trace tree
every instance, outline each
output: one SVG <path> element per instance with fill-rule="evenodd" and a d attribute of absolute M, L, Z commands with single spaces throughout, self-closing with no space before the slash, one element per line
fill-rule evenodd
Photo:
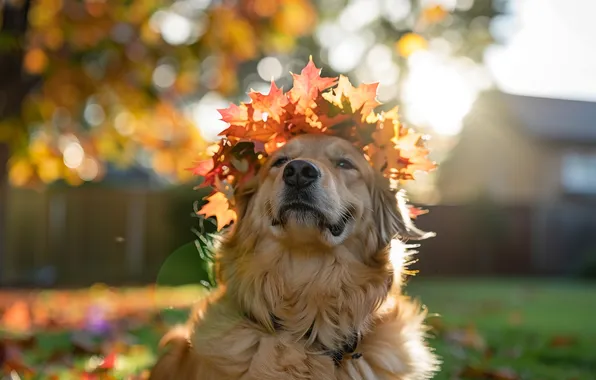
<path fill-rule="evenodd" d="M 101 179 L 109 162 L 119 166 L 144 164 L 172 181 L 185 181 L 193 175 L 186 169 L 205 147 L 199 131 L 184 111 L 184 104 L 211 89 L 227 96 L 237 92 L 236 70 L 242 63 L 268 52 L 277 52 L 291 49 L 297 36 L 308 33 L 314 22 L 314 10 L 307 0 L 259 1 L 243 1 L 238 7 L 232 2 L 141 0 L 47 0 L 29 1 L 10 0 L 0 3 L 2 18 L 0 40 L 0 234 L 5 231 L 4 224 L 7 202 L 7 178 L 14 186 L 36 186 L 62 180 L 72 185 Z M 288 22 L 297 12 L 302 16 L 299 23 Z"/>
<path fill-rule="evenodd" d="M 19 42 L 27 28 L 27 16 L 31 1 L 26 1 L 19 7 L 8 4 L 1 15 L 1 40 L 5 46 L 0 52 L 0 98 L 0 121 L 16 117 L 20 114 L 22 102 L 32 83 L 32 79 L 24 77 L 21 70 L 24 48 Z M 10 147 L 7 141 L 3 141 L 1 137 L 8 132 L 5 128 L 0 126 L 0 263 L 3 259 L 3 245 L 6 240 L 6 223 L 8 162 L 10 154 Z"/>
<path fill-rule="evenodd" d="M 357 77 L 356 82 L 369 82 L 371 73 L 388 77 L 400 71 L 397 82 L 380 86 L 388 108 L 407 99 L 408 71 L 417 64 L 411 59 L 420 51 L 443 50 L 443 54 L 480 61 L 485 47 L 492 42 L 488 29 L 490 19 L 495 13 L 492 0 L 458 1 L 455 7 L 435 5 L 418 0 L 361 0 L 341 1 L 310 0 L 62 0 L 6 0 L 0 3 L 2 22 L 0 33 L 0 235 L 6 207 L 6 177 L 15 186 L 42 185 L 62 180 L 72 185 L 102 178 L 107 162 L 118 166 L 145 165 L 172 181 L 187 181 L 192 174 L 186 169 L 206 147 L 193 121 L 188 117 L 187 106 L 201 100 L 208 93 L 215 93 L 234 101 L 240 100 L 251 83 L 264 83 L 264 76 L 280 77 L 286 71 L 302 68 L 310 55 L 323 64 L 325 74 L 332 76 L 342 73 Z M 388 66 L 365 66 L 366 62 L 386 62 Z M 291 84 L 283 76 L 278 85 Z"/>

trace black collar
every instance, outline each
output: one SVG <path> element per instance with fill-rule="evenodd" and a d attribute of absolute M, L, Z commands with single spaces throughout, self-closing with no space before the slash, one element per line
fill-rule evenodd
<path fill-rule="evenodd" d="M 340 349 L 335 350 L 324 348 L 324 355 L 330 356 L 333 360 L 336 366 L 339 366 L 342 360 L 349 355 L 353 359 L 357 359 L 361 357 L 361 353 L 356 352 L 356 349 L 362 338 L 360 331 L 355 330 L 343 343 Z M 283 323 L 279 318 L 272 314 L 270 314 L 271 322 L 276 331 L 283 331 Z M 245 313 L 245 317 L 254 323 L 260 324 L 256 318 L 249 313 Z M 312 326 L 306 333 L 307 338 L 309 337 L 312 331 Z"/>

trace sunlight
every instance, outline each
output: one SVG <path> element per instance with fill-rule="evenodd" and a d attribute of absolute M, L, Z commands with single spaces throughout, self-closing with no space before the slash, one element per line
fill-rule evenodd
<path fill-rule="evenodd" d="M 408 119 L 414 124 L 430 126 L 437 134 L 452 136 L 458 134 L 462 127 L 462 120 L 470 110 L 477 95 L 477 90 L 464 75 L 461 69 L 451 62 L 447 62 L 428 52 L 421 51 L 412 55 L 409 61 L 410 71 L 404 83 L 404 102 Z"/>
<path fill-rule="evenodd" d="M 527 0 L 516 5 L 513 15 L 507 16 L 513 20 L 494 19 L 492 26 L 492 33 L 507 40 L 505 45 L 494 45 L 486 51 L 486 61 L 494 75 L 497 83 L 502 90 L 516 94 L 544 97 L 559 97 L 572 99 L 589 100 L 596 100 L 596 72 L 594 68 L 596 64 L 596 50 L 592 48 L 596 34 L 596 24 L 592 20 L 596 7 L 596 1 L 572 0 L 567 2 L 548 0 Z M 518 26 L 516 30 L 511 28 L 511 24 Z"/>
<path fill-rule="evenodd" d="M 190 115 L 201 132 L 203 138 L 208 141 L 214 141 L 219 139 L 218 134 L 227 127 L 227 123 L 221 120 L 221 114 L 216 110 L 229 107 L 229 103 L 218 92 L 209 92 L 197 103 L 189 107 Z"/>

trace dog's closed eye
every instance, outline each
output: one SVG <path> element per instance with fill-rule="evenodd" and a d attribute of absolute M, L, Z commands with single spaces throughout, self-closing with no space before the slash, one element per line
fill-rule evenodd
<path fill-rule="evenodd" d="M 290 160 L 288 157 L 284 156 L 278 158 L 273 162 L 272 167 L 280 167 L 286 163 Z"/>
<path fill-rule="evenodd" d="M 354 164 L 350 160 L 345 158 L 340 158 L 342 159 L 337 160 L 336 166 L 342 169 L 349 170 L 355 170 L 356 168 Z"/>

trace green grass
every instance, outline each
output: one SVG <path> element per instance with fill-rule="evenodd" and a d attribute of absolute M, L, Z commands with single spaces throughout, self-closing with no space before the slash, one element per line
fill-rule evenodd
<path fill-rule="evenodd" d="M 476 279 L 456 280 L 430 280 L 413 277 L 406 288 L 408 294 L 421 300 L 429 308 L 429 322 L 433 327 L 431 343 L 444 362 L 437 379 L 550 380 L 581 380 L 596 379 L 596 284 L 539 280 L 480 280 Z M 169 325 L 186 320 L 185 310 L 156 310 L 156 316 L 148 316 L 146 312 L 123 315 L 112 334 L 110 351 L 118 346 L 118 365 L 110 373 L 114 376 L 101 378 L 131 379 L 150 366 L 155 358 L 157 342 Z M 82 370 L 90 367 L 97 358 L 93 353 L 74 349 L 72 330 L 38 332 L 34 345 L 20 345 L 24 362 L 36 371 L 37 375 L 28 378 L 45 379 L 55 373 L 55 379 L 78 379 Z M 186 292 L 196 295 L 196 289 L 178 288 L 167 292 Z M 94 336 L 90 351 L 100 346 L 101 337 Z M 172 299 L 166 291 L 158 300 Z M 119 289 L 122 294 L 130 293 L 130 289 Z"/>
<path fill-rule="evenodd" d="M 511 378 L 548 380 L 596 379 L 596 284 L 571 283 L 562 281 L 528 280 L 425 280 L 413 278 L 407 287 L 408 294 L 421 299 L 428 307 L 430 315 L 437 312 L 438 316 L 429 318 L 430 323 L 435 326 L 436 338 L 430 341 L 444 361 L 442 370 L 437 379 L 456 379 L 466 367 L 470 378 L 506 379 L 505 374 L 510 373 Z M 473 332 L 468 334 L 485 342 L 485 347 L 465 347 L 461 340 L 454 342 L 449 337 L 459 330 L 467 328 Z"/>

